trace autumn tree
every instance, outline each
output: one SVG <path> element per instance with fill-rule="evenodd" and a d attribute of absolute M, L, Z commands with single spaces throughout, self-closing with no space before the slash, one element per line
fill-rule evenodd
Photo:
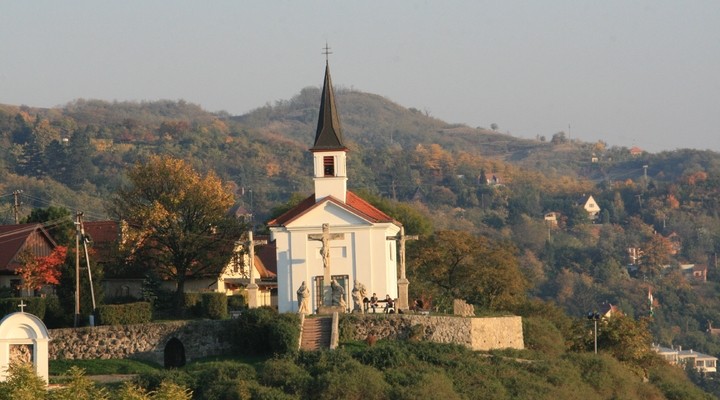
<path fill-rule="evenodd" d="M 46 285 L 58 285 L 61 272 L 61 267 L 65 260 L 67 252 L 67 248 L 63 246 L 57 246 L 49 256 L 34 256 L 28 252 L 21 254 L 20 258 L 22 262 L 21 266 L 17 268 L 16 272 L 22 279 L 21 288 L 27 291 L 39 290 Z"/>
<path fill-rule="evenodd" d="M 516 304 L 525 297 L 527 282 L 519 269 L 514 247 L 506 243 L 493 241 L 461 231 L 438 231 L 432 236 L 424 238 L 412 245 L 408 257 L 408 275 L 412 283 L 411 288 L 418 296 L 431 297 L 436 306 L 450 307 L 454 298 L 460 298 L 483 308 L 492 310 L 505 309 Z"/>
<path fill-rule="evenodd" d="M 213 172 L 202 175 L 183 160 L 152 155 L 146 162 L 136 164 L 127 174 L 129 184 L 118 190 L 111 203 L 110 212 L 128 224 L 128 248 L 133 250 L 128 261 L 153 268 L 163 276 L 176 282 L 176 298 L 181 301 L 187 279 L 218 273 L 230 258 L 234 242 L 239 239 L 244 227 L 238 219 L 228 213 L 235 201 L 230 186 L 225 186 Z"/>

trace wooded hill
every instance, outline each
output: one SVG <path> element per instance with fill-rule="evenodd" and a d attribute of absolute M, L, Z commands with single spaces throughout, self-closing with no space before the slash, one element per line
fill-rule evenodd
<path fill-rule="evenodd" d="M 487 237 L 512 247 L 530 295 L 555 302 L 575 318 L 608 302 L 618 306 L 628 315 L 635 317 L 649 315 L 648 290 L 653 290 L 656 302 L 651 330 L 655 341 L 665 345 L 676 344 L 719 356 L 720 340 L 705 332 L 709 320 L 720 326 L 720 288 L 715 256 L 720 248 L 720 154 L 711 151 L 681 150 L 651 154 L 633 154 L 626 148 L 569 140 L 563 132 L 535 140 L 521 139 L 491 130 L 448 124 L 413 108 L 407 109 L 376 95 L 346 90 L 335 90 L 345 137 L 351 150 L 348 157 L 349 187 L 405 223 L 410 234 L 430 235 L 433 231 L 454 230 Z M 185 159 L 200 171 L 214 170 L 222 179 L 235 185 L 237 204 L 254 214 L 254 222 L 260 226 L 271 214 L 312 192 L 312 161 L 309 151 L 316 129 L 320 89 L 307 87 L 290 100 L 269 104 L 242 116 L 206 112 L 196 105 L 180 101 L 137 103 L 78 100 L 59 108 L 45 109 L 0 105 L 0 194 L 4 200 L 0 210 L 2 223 L 13 222 L 12 191 L 22 190 L 20 212 L 22 218 L 32 209 L 52 205 L 83 211 L 89 220 L 107 218 L 104 204 L 123 181 L 125 169 L 155 153 Z M 708 283 L 695 282 L 681 271 L 680 264 L 701 264 L 708 267 Z M 584 194 L 592 194 L 602 210 L 594 222 L 578 204 Z M 629 269 L 628 249 L 638 248 L 644 255 Z M 549 212 L 559 213 L 558 227 L 549 227 L 542 217 Z"/>

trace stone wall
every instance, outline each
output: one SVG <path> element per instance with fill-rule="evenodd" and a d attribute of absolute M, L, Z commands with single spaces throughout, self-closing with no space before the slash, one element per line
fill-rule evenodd
<path fill-rule="evenodd" d="M 49 330 L 50 341 L 49 350 L 49 359 L 102 359 L 133 358 L 151 361 L 162 365 L 164 363 L 165 347 L 170 339 L 177 338 L 184 348 L 186 361 L 204 357 L 225 354 L 233 348 L 230 340 L 231 320 L 206 320 L 204 321 L 179 321 L 130 325 L 59 329 Z"/>
<path fill-rule="evenodd" d="M 516 316 L 483 318 L 468 318 L 464 317 L 412 315 L 408 314 L 379 315 L 369 314 L 361 315 L 357 314 L 341 316 L 340 329 L 341 340 L 365 340 L 370 333 L 381 339 L 407 340 L 411 338 L 441 343 L 454 343 L 463 345 L 474 350 L 486 350 L 504 348 L 524 349 L 521 317 Z"/>

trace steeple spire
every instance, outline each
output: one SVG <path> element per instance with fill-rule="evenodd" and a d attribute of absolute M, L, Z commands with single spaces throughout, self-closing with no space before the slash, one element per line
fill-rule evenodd
<path fill-rule="evenodd" d="M 314 144 L 310 151 L 335 150 L 348 150 L 343 143 L 343 141 L 339 117 L 335 102 L 329 68 L 329 63 L 326 59 L 326 68 L 317 128 Z M 329 54 L 329 49 L 326 44 L 324 55 Z"/>

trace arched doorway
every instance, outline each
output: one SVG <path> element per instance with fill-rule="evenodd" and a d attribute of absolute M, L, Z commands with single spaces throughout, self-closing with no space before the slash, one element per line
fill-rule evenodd
<path fill-rule="evenodd" d="M 174 337 L 167 342 L 164 351 L 164 367 L 168 369 L 175 368 L 183 367 L 186 363 L 185 351 L 184 346 L 180 340 Z"/>

